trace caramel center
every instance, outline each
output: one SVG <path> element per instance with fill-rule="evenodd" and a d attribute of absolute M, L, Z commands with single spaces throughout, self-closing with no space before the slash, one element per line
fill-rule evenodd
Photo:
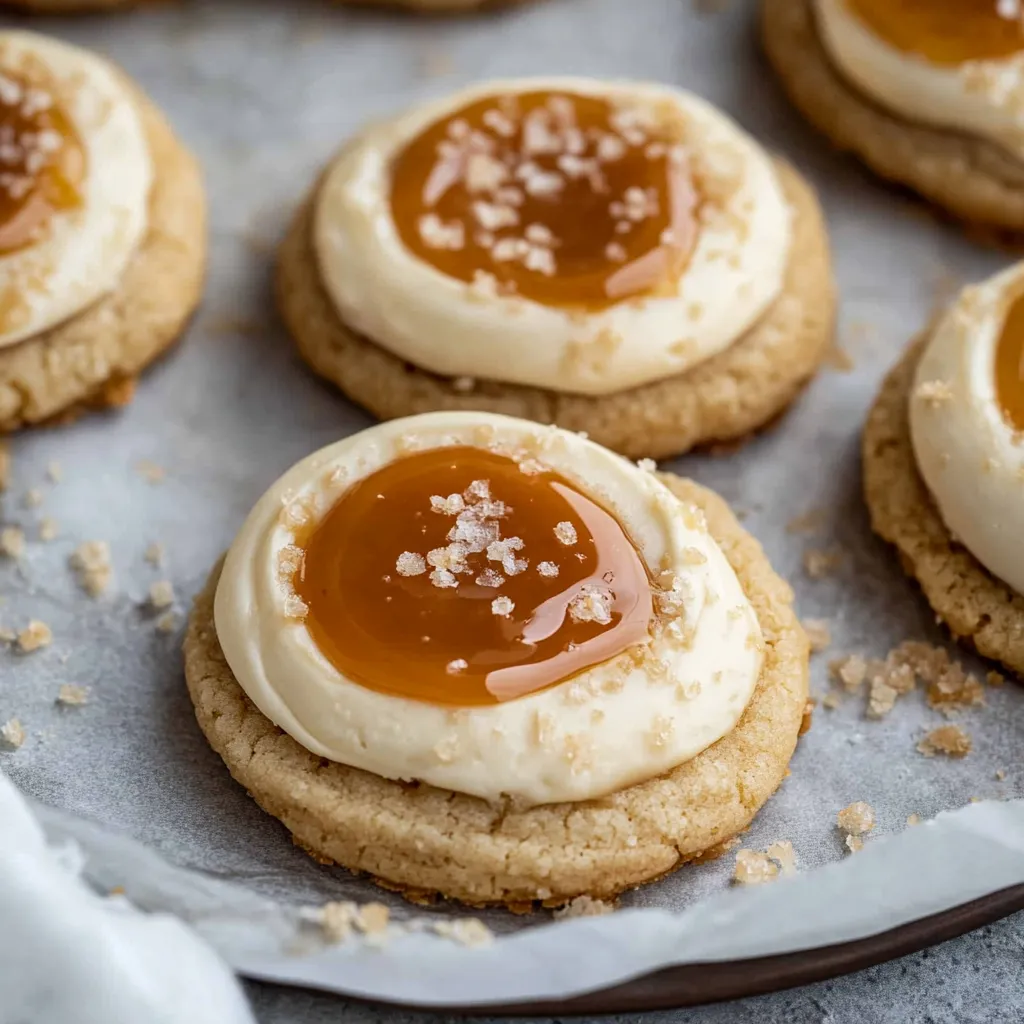
<path fill-rule="evenodd" d="M 874 33 L 904 52 L 918 55 L 935 64 L 956 65 L 973 60 L 1006 58 L 1024 48 L 1024 15 L 1019 0 L 848 0 L 851 8 Z"/>
<path fill-rule="evenodd" d="M 611 658 L 647 636 L 652 614 L 651 584 L 643 560 L 616 518 L 553 471 L 524 472 L 514 460 L 473 447 L 441 448 L 399 459 L 353 485 L 310 533 L 294 583 L 297 595 L 307 604 L 306 627 L 322 653 L 347 678 L 375 691 L 435 704 L 473 706 L 513 699 L 549 686 Z"/>
<path fill-rule="evenodd" d="M 31 246 L 43 238 L 53 213 L 78 207 L 82 201 L 80 188 L 85 175 L 85 151 L 73 125 L 48 92 L 3 71 L 0 75 L 0 256 Z"/>
<path fill-rule="evenodd" d="M 678 111 L 616 105 L 602 98 L 540 91 L 490 97 L 470 104 L 427 128 L 406 145 L 393 164 L 390 197 L 392 216 L 405 247 L 438 270 L 489 294 L 514 294 L 549 306 L 595 309 L 671 286 L 682 272 L 696 241 L 698 196 L 681 141 L 683 128 Z"/>
<path fill-rule="evenodd" d="M 994 373 L 997 401 L 1004 417 L 1014 430 L 1024 432 L 1024 291 L 1011 300 L 1001 334 L 997 342 Z"/>

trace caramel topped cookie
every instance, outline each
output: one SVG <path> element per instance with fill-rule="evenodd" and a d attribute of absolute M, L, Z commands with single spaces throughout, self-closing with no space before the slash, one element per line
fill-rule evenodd
<path fill-rule="evenodd" d="M 543 855 L 517 869 L 515 879 L 494 879 L 486 857 L 446 868 L 429 853 L 407 857 L 412 834 L 431 826 L 417 793 L 446 791 L 460 807 L 450 840 L 474 849 L 481 815 L 508 803 L 544 821 L 595 813 L 601 803 L 638 801 L 660 816 L 685 820 L 694 808 L 666 782 L 734 744 L 764 763 L 745 812 L 723 796 L 718 828 L 693 831 L 683 860 L 723 841 L 774 789 L 796 741 L 806 690 L 806 641 L 795 622 L 784 588 L 756 556 L 728 529 L 723 543 L 685 487 L 627 462 L 573 433 L 489 414 L 440 413 L 385 424 L 317 452 L 286 473 L 257 504 L 210 583 L 213 590 L 198 604 L 186 646 L 189 684 L 201 723 L 233 771 L 243 765 L 223 743 L 207 709 L 228 694 L 289 740 L 280 776 L 247 786 L 313 850 L 400 887 L 428 889 L 476 902 L 604 896 L 667 870 L 658 839 L 628 871 L 617 870 L 612 850 L 553 884 Z M 358 809 L 345 780 L 356 780 L 390 799 L 409 793 L 404 834 L 396 830 L 369 860 L 348 847 L 344 820 Z M 339 817 L 320 823 L 320 841 L 296 821 L 314 810 L 299 792 L 281 802 L 292 765 L 314 754 L 332 765 Z"/>
<path fill-rule="evenodd" d="M 532 415 L 590 431 L 596 438 L 630 454 L 671 454 L 700 441 L 748 432 L 780 409 L 815 366 L 827 338 L 833 303 L 825 241 L 814 201 L 792 173 L 780 167 L 730 120 L 697 97 L 661 86 L 580 79 L 526 79 L 481 85 L 371 127 L 347 144 L 332 162 L 282 250 L 277 291 L 284 315 L 306 358 L 355 398 L 385 416 L 436 408 L 477 407 Z M 746 343 L 770 361 L 758 329 L 787 305 L 798 357 L 778 369 L 784 389 L 763 382 L 763 398 L 733 404 L 731 421 L 685 409 L 700 372 L 725 380 Z M 608 410 L 626 403 L 649 404 L 652 417 L 680 419 L 656 431 L 637 424 L 636 439 L 621 440 L 605 427 Z M 365 382 L 363 342 L 394 367 L 371 392 Z M 811 250 L 822 261 L 816 282 L 792 280 L 791 271 Z M 393 392 L 390 404 L 377 399 L 384 390 Z"/>
<path fill-rule="evenodd" d="M 95 55 L 46 37 L 24 32 L 0 32 L 0 430 L 53 417 L 78 405 L 103 404 L 105 393 L 124 393 L 124 383 L 174 339 L 197 299 L 204 261 L 204 204 L 196 168 L 152 108 L 117 69 Z"/>

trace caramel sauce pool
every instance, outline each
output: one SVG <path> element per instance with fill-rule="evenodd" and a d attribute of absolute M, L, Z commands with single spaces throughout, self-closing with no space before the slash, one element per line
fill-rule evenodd
<path fill-rule="evenodd" d="M 306 626 L 323 655 L 347 678 L 377 692 L 443 705 L 468 706 L 493 704 L 540 690 L 613 657 L 646 637 L 653 612 L 650 578 L 641 557 L 615 517 L 552 471 L 526 475 L 514 460 L 472 447 L 437 449 L 399 459 L 352 486 L 305 539 L 303 561 L 294 581 L 296 592 L 307 605 Z M 432 507 L 432 496 L 447 503 L 440 511 Z"/>
<path fill-rule="evenodd" d="M 682 127 L 678 113 L 618 107 L 603 98 L 540 91 L 481 99 L 440 120 L 411 140 L 392 164 L 390 210 L 402 241 L 411 252 L 446 275 L 500 294 L 512 294 L 551 306 L 599 309 L 632 296 L 653 293 L 674 285 L 696 243 L 698 197 L 681 144 Z"/>
<path fill-rule="evenodd" d="M 86 168 L 85 150 L 71 122 L 47 92 L 5 72 L 0 72 L 0 257 L 28 247 L 42 239 L 53 213 L 79 208 L 82 201 L 81 188 Z"/>
<path fill-rule="evenodd" d="M 1012 298 L 997 346 L 994 371 L 996 397 L 1003 416 L 1014 430 L 1024 432 L 1024 291 Z"/>
<path fill-rule="evenodd" d="M 1020 14 L 1009 18 L 1000 14 L 997 0 L 848 0 L 850 7 L 873 32 L 898 49 L 921 56 L 935 64 L 956 65 L 972 60 L 997 59 L 1012 56 L 1024 47 L 1024 23 Z"/>

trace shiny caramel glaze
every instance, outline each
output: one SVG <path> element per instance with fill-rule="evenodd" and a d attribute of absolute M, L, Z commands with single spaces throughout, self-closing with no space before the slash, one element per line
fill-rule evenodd
<path fill-rule="evenodd" d="M 1006 58 L 1024 48 L 1024 19 L 1013 3 L 1004 6 L 997 0 L 848 0 L 849 6 L 874 33 L 898 49 L 922 57 L 935 64 L 956 65 L 973 60 Z"/>
<path fill-rule="evenodd" d="M 539 466 L 471 447 L 449 447 L 413 454 L 391 463 L 353 485 L 302 542 L 304 557 L 294 580 L 295 592 L 308 608 L 304 622 L 321 653 L 348 679 L 379 692 L 436 704 L 462 706 L 494 704 L 545 688 L 613 657 L 647 637 L 652 617 L 651 583 L 644 562 L 618 520 L 562 477 Z"/>
<path fill-rule="evenodd" d="M 85 176 L 86 160 L 84 147 L 72 123 L 47 91 L 7 72 L 0 72 L 0 256 L 29 247 L 43 238 L 53 213 L 77 208 L 82 202 L 81 186 Z"/>
<path fill-rule="evenodd" d="M 997 345 L 994 370 L 997 401 L 1004 417 L 1015 431 L 1024 431 L 1024 292 L 1020 292 L 1011 300 Z"/>
<path fill-rule="evenodd" d="M 678 111 L 666 105 L 658 109 L 619 106 L 599 97 L 541 91 L 498 95 L 478 100 L 434 123 L 410 141 L 393 162 L 390 193 L 391 213 L 405 247 L 441 272 L 491 294 L 512 294 L 551 306 L 600 309 L 629 297 L 655 293 L 672 285 L 682 271 L 696 241 L 698 194 L 681 141 L 684 127 Z"/>

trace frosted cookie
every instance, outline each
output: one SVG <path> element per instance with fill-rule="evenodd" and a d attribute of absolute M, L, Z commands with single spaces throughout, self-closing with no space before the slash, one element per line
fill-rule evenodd
<path fill-rule="evenodd" d="M 136 375 L 178 337 L 199 299 L 205 265 L 205 201 L 198 167 L 155 108 L 120 71 L 96 55 L 43 35 L 0 31 L 0 255 L 0 431 L 129 400 Z"/>
<path fill-rule="evenodd" d="M 744 437 L 779 415 L 818 367 L 831 335 L 835 303 L 827 238 L 815 195 L 793 168 L 774 160 L 728 118 L 701 99 L 665 85 L 557 78 L 502 81 L 480 85 L 371 126 L 342 147 L 299 212 L 279 254 L 277 302 L 302 354 L 314 369 L 382 419 L 442 409 L 484 409 L 585 431 L 595 440 L 631 457 L 676 455 L 698 444 Z"/>
<path fill-rule="evenodd" d="M 814 125 L 840 147 L 854 153 L 881 176 L 907 186 L 961 219 L 1015 231 L 1024 230 L 1024 24 L 1017 1 L 916 0 L 900 3 L 889 0 L 762 0 L 765 49 L 792 101 Z"/>
<path fill-rule="evenodd" d="M 865 491 L 875 531 L 898 548 L 905 570 L 918 580 L 931 606 L 955 636 L 1024 677 L 1024 555 L 1020 542 L 1024 525 L 1024 264 L 1019 264 L 984 283 L 965 289 L 942 320 L 921 340 L 913 343 L 886 381 L 868 418 L 863 444 Z"/>
<path fill-rule="evenodd" d="M 315 856 L 363 873 L 414 898 L 438 894 L 475 904 L 562 903 L 582 894 L 604 899 L 709 854 L 747 825 L 783 779 L 796 743 L 807 696 L 808 647 L 787 587 L 718 497 L 688 481 L 643 470 L 576 434 L 494 414 L 449 412 L 387 423 L 325 448 L 292 468 L 259 501 L 194 607 L 185 643 L 186 677 L 200 726 L 237 780 Z"/>

